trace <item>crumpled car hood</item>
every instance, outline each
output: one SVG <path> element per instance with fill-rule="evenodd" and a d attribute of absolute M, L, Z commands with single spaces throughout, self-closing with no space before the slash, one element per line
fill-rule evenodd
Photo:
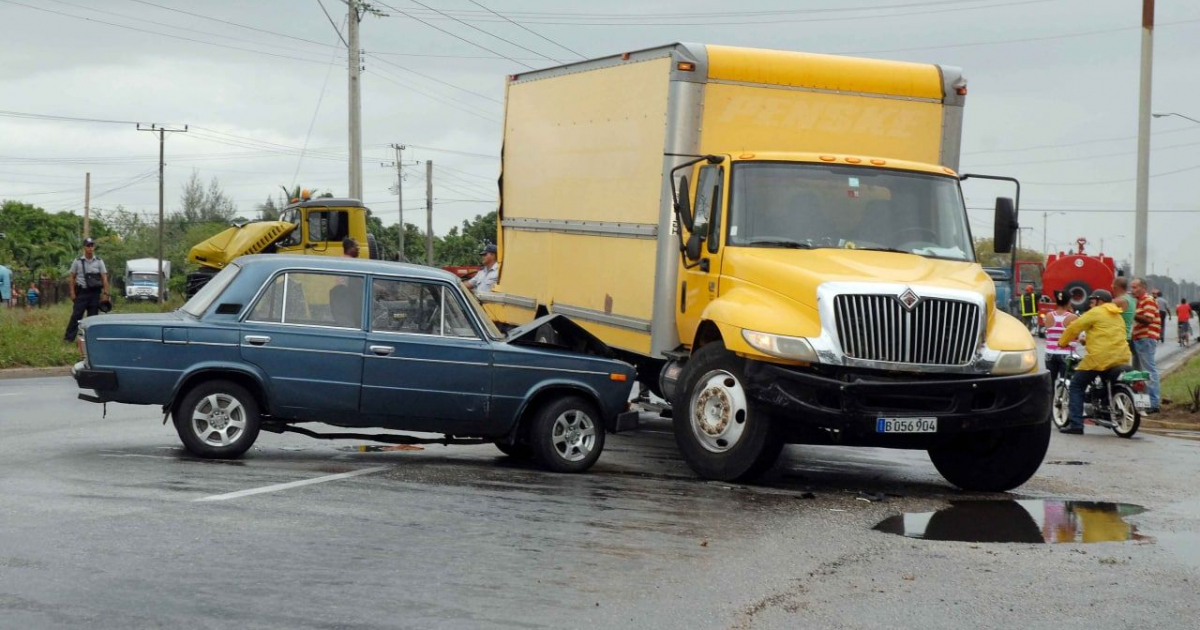
<path fill-rule="evenodd" d="M 611 358 L 614 356 L 612 350 L 595 336 L 562 314 L 548 314 L 509 331 L 506 340 L 509 344 L 565 350 L 582 354 Z"/>

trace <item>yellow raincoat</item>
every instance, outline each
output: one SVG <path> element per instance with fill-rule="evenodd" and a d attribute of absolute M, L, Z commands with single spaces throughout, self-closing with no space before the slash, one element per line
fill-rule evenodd
<path fill-rule="evenodd" d="M 1068 326 L 1058 341 L 1058 347 L 1066 347 L 1082 333 L 1087 332 L 1086 348 L 1087 353 L 1078 366 L 1077 370 L 1104 371 L 1116 366 L 1131 363 L 1131 353 L 1125 335 L 1126 330 L 1121 308 L 1111 303 L 1105 303 L 1092 308 Z"/>

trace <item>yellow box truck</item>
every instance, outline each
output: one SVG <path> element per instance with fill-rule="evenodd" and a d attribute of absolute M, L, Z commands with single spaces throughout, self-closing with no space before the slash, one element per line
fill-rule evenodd
<path fill-rule="evenodd" d="M 772 466 L 786 442 L 924 449 L 948 481 L 971 490 L 1006 490 L 1023 484 L 1038 469 L 1049 443 L 1051 384 L 1038 370 L 1034 340 L 1018 320 L 996 309 L 993 283 L 977 263 L 957 170 L 966 86 L 961 70 L 944 66 L 710 45 L 676 44 L 511 76 L 507 88 L 499 222 L 500 280 L 493 293 L 482 296 L 496 321 L 521 325 L 546 312 L 568 315 L 638 366 L 642 383 L 671 403 L 676 440 L 686 462 L 703 478 L 746 480 Z M 998 199 L 996 244 L 1003 252 L 1016 221 L 1012 201 Z"/>

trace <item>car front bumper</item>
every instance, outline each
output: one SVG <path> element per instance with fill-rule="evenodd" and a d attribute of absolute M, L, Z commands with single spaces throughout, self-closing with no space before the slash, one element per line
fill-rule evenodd
<path fill-rule="evenodd" d="M 746 369 L 748 395 L 766 405 L 783 422 L 793 441 L 907 448 L 925 448 L 958 434 L 1049 422 L 1052 396 L 1050 377 L 1045 373 L 1010 376 L 953 379 L 877 378 L 861 376 L 845 381 L 773 364 L 751 361 Z M 937 418 L 937 433 L 880 433 L 878 424 L 881 418 Z"/>

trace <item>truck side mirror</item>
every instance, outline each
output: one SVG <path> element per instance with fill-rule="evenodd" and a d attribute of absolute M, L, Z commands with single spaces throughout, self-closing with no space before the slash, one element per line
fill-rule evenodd
<path fill-rule="evenodd" d="M 680 221 L 690 233 L 693 229 L 693 218 L 690 196 L 690 191 L 689 180 L 685 174 L 680 179 L 680 187 L 678 191 L 675 206 L 675 210 L 678 215 Z"/>
<path fill-rule="evenodd" d="M 997 197 L 995 207 L 994 234 L 994 252 L 999 253 L 1009 253 L 1012 248 L 1014 235 L 1016 228 L 1016 217 L 1013 199 L 1004 197 Z"/>
<path fill-rule="evenodd" d="M 698 260 L 701 256 L 702 245 L 704 241 L 704 236 L 699 233 L 691 233 L 687 241 L 685 254 L 689 260 Z"/>

